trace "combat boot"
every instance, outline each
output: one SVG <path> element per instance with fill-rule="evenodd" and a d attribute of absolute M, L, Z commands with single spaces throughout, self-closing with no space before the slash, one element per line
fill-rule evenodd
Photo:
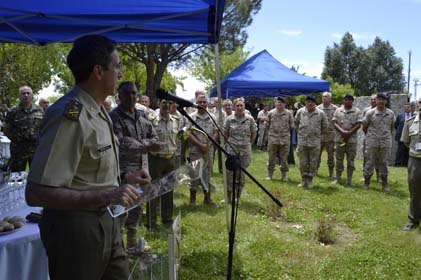
<path fill-rule="evenodd" d="M 216 206 L 216 203 L 211 199 L 211 195 L 210 191 L 208 192 L 204 192 L 204 201 L 203 203 L 207 205 L 214 206 Z"/>
<path fill-rule="evenodd" d="M 268 172 L 268 177 L 266 177 L 266 180 L 272 180 L 273 176 L 273 170 L 272 172 Z"/>
<path fill-rule="evenodd" d="M 313 177 L 307 177 L 307 188 L 312 188 L 313 186 Z"/>
<path fill-rule="evenodd" d="M 334 181 L 333 180 L 333 184 L 340 184 L 341 180 L 341 178 L 342 172 L 336 172 L 336 177 Z"/>
<path fill-rule="evenodd" d="M 307 176 L 302 176 L 302 181 L 301 183 L 297 185 L 297 187 L 301 187 L 305 188 L 309 187 L 307 185 Z"/>
<path fill-rule="evenodd" d="M 352 187 L 356 187 L 355 186 L 352 181 L 353 173 L 353 172 L 348 171 L 347 174 L 347 185 L 352 188 Z"/>
<path fill-rule="evenodd" d="M 329 167 L 329 177 L 333 179 L 334 177 L 334 169 Z"/>
<path fill-rule="evenodd" d="M 390 192 L 390 189 L 388 185 L 388 180 L 387 176 L 381 176 L 382 191 L 383 190 L 385 192 Z"/>
<path fill-rule="evenodd" d="M 192 207 L 196 206 L 196 190 L 192 190 L 191 188 L 190 193 L 190 202 L 189 206 Z"/>
<path fill-rule="evenodd" d="M 137 246 L 136 230 L 132 229 L 128 229 L 127 232 L 127 244 L 126 249 L 133 248 Z"/>
<path fill-rule="evenodd" d="M 281 181 L 284 182 L 288 182 L 287 173 L 286 171 L 281 171 Z"/>
<path fill-rule="evenodd" d="M 368 190 L 370 185 L 370 177 L 364 177 L 364 184 L 363 189 L 364 189 Z"/>

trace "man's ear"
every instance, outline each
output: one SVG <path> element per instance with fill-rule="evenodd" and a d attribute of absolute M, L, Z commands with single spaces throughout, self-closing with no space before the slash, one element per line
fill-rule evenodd
<path fill-rule="evenodd" d="M 101 80 L 103 73 L 103 67 L 100 65 L 95 65 L 92 72 L 95 77 L 97 80 Z"/>

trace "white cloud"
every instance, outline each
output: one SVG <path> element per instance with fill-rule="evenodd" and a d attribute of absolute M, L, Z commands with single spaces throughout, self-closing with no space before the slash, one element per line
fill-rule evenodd
<path fill-rule="evenodd" d="M 293 37 L 300 36 L 303 32 L 302 30 L 286 29 L 278 29 L 277 32 L 283 35 Z"/>

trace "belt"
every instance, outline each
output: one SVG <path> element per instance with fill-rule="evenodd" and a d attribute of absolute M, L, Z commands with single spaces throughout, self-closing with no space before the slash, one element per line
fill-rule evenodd
<path fill-rule="evenodd" d="M 151 154 L 152 156 L 161 158 L 170 159 L 174 157 L 176 155 L 174 154 Z"/>

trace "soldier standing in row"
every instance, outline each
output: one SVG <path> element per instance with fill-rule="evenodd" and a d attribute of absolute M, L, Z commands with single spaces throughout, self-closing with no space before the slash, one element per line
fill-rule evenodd
<path fill-rule="evenodd" d="M 409 148 L 408 173 L 408 183 L 410 199 L 409 210 L 409 223 L 402 229 L 405 231 L 410 231 L 418 227 L 421 221 L 421 120 L 421 97 L 418 100 L 419 113 L 406 121 L 402 133 L 401 141 Z"/>
<path fill-rule="evenodd" d="M 189 132 L 188 137 L 190 152 L 190 161 L 194 161 L 203 159 L 205 163 L 202 176 L 203 182 L 208 186 L 204 186 L 204 204 L 213 205 L 217 205 L 211 198 L 210 179 L 212 172 L 211 168 L 213 164 L 213 145 L 207 137 L 193 128 L 194 126 L 192 123 L 188 122 L 186 128 Z M 192 113 L 190 116 L 205 132 L 216 140 L 218 137 L 218 133 L 215 125 L 206 111 L 208 103 L 206 95 L 199 92 L 196 98 L 196 103 L 202 107 L 202 108 Z M 196 206 L 196 195 L 198 187 L 201 183 L 200 180 L 195 180 L 190 185 L 190 207 Z"/>
<path fill-rule="evenodd" d="M 292 113 L 285 108 L 286 102 L 283 97 L 277 97 L 276 100 L 275 108 L 270 111 L 268 115 L 268 153 L 269 157 L 268 162 L 268 179 L 272 179 L 276 163 L 276 157 L 278 153 L 280 157 L 281 180 L 285 182 L 287 181 L 287 172 L 289 171 L 288 160 L 287 161 L 290 148 L 290 132 L 294 125 L 294 119 Z"/>
<path fill-rule="evenodd" d="M 392 146 L 392 133 L 394 125 L 394 121 L 395 117 L 393 111 L 387 108 L 386 109 L 387 97 L 384 93 L 379 93 L 377 96 L 377 103 L 376 108 L 369 110 L 363 119 L 363 130 L 366 135 L 367 161 L 364 170 L 364 190 L 369 188 L 371 178 L 373 174 L 374 168 L 378 169 L 383 191 L 389 192 L 388 181 L 388 158 L 389 152 Z"/>
<path fill-rule="evenodd" d="M 224 125 L 224 133 L 226 138 L 230 145 L 226 145 L 227 152 L 232 155 L 238 155 L 243 168 L 247 168 L 250 165 L 252 157 L 252 144 L 256 138 L 257 130 L 256 124 L 252 116 L 245 113 L 245 104 L 243 98 L 239 98 L 233 101 L 234 110 L 234 114 L 226 118 Z M 245 177 L 244 172 L 238 171 L 235 179 L 233 172 L 227 169 L 227 182 L 228 198 L 231 202 L 233 182 L 237 187 L 236 199 L 240 197 L 243 188 L 245 184 Z"/>
<path fill-rule="evenodd" d="M 330 92 L 324 92 L 322 95 L 322 104 L 316 107 L 323 111 L 326 116 L 328 121 L 328 125 L 326 131 L 326 133 L 322 135 L 321 140 L 321 145 L 319 158 L 318 165 L 318 169 L 321 162 L 321 156 L 324 148 L 326 150 L 328 158 L 327 163 L 329 170 L 329 177 L 333 179 L 334 169 L 334 163 L 335 141 L 335 130 L 332 121 L 333 116 L 335 111 L 338 107 L 330 102 L 332 96 Z"/>
<path fill-rule="evenodd" d="M 170 172 L 176 169 L 178 165 L 176 157 L 179 126 L 178 128 L 179 123 L 169 114 L 173 101 L 160 100 L 159 104 L 159 113 L 152 122 L 154 128 L 159 138 L 159 141 L 164 144 L 159 151 L 149 153 L 149 159 L 150 173 L 152 180 L 157 179 Z M 147 212 L 148 226 L 151 231 L 156 231 L 157 207 L 160 199 L 161 211 L 161 220 L 163 225 L 171 225 L 173 221 L 173 191 L 170 191 L 153 200 L 148 203 Z"/>
<path fill-rule="evenodd" d="M 151 123 L 147 120 L 145 113 L 135 108 L 136 100 L 138 92 L 135 84 L 131 82 L 122 82 L 118 89 L 119 100 L 121 101 L 120 105 L 109 114 L 113 124 L 113 130 L 119 142 L 119 160 L 122 183 L 128 183 L 125 179 L 125 175 L 143 169 L 145 173 L 149 175 L 148 169 L 142 166 L 147 166 L 147 162 L 142 162 L 142 153 L 146 153 L 150 151 L 158 150 L 160 147 L 158 138 L 155 131 L 152 127 Z M 125 224 L 127 231 L 127 242 L 126 247 L 129 248 L 136 246 L 137 242 L 136 234 L 138 229 L 139 223 L 141 219 L 142 207 L 138 207 L 129 211 Z"/>
<path fill-rule="evenodd" d="M 346 154 L 347 160 L 347 185 L 353 188 L 352 178 L 355 167 L 354 163 L 357 151 L 357 144 L 358 140 L 356 131 L 361 127 L 362 119 L 362 115 L 360 110 L 353 105 L 354 97 L 350 94 L 346 94 L 344 98 L 344 104 L 336 110 L 332 119 L 333 124 L 336 129 L 336 178 L 335 183 L 340 184 L 342 172 L 344 171 L 344 165 L 343 161 Z"/>
<path fill-rule="evenodd" d="M 261 150 L 267 145 L 268 139 L 268 125 L 269 105 L 265 104 L 262 110 L 260 110 L 257 116 L 258 131 L 257 148 Z"/>
<path fill-rule="evenodd" d="M 39 135 L 39 131 L 44 114 L 43 109 L 37 105 L 33 105 L 33 94 L 32 89 L 28 86 L 23 86 L 19 88 L 19 95 L 20 101 L 19 105 L 11 110 L 7 115 L 3 125 L 3 132 L 11 141 L 11 171 L 14 172 L 25 171 L 27 164 L 31 164 L 36 147 Z"/>
<path fill-rule="evenodd" d="M 297 150 L 300 161 L 300 169 L 302 181 L 298 186 L 300 187 L 311 188 L 313 183 L 312 182 L 314 176 L 316 176 L 317 170 L 317 166 L 320 153 L 320 143 L 322 134 L 325 134 L 328 125 L 326 116 L 323 111 L 322 111 L 316 107 L 316 99 L 312 96 L 306 96 L 306 105 L 297 112 L 295 121 L 298 139 L 298 145 Z"/>

